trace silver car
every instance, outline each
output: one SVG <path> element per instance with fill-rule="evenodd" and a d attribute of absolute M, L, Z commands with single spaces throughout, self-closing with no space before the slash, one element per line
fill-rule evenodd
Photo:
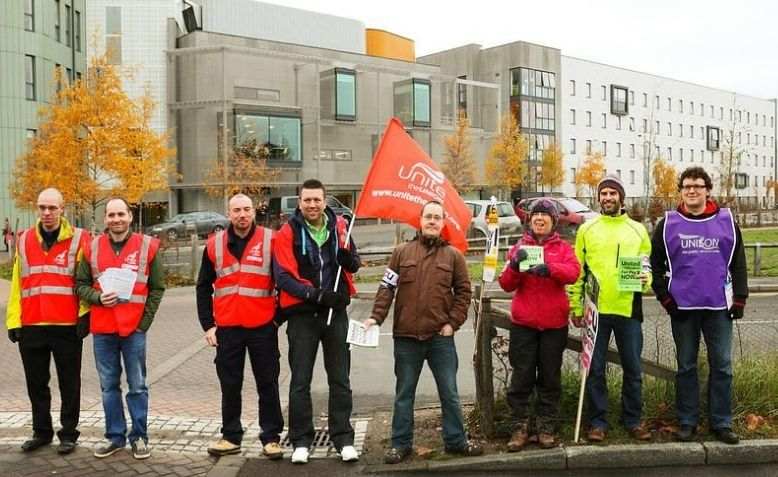
<path fill-rule="evenodd" d="M 148 227 L 146 233 L 153 236 L 162 238 L 172 241 L 190 236 L 192 234 L 196 234 L 201 237 L 204 237 L 215 231 L 226 229 L 229 224 L 229 220 L 222 215 L 214 212 L 190 212 L 188 213 L 178 214 L 168 221 Z"/>
<path fill-rule="evenodd" d="M 487 227 L 486 214 L 490 201 L 488 200 L 465 200 L 472 213 L 472 219 L 468 235 L 469 238 L 485 238 L 488 234 Z M 514 235 L 519 235 L 523 232 L 521 220 L 517 217 L 511 204 L 507 202 L 497 201 L 497 207 L 498 219 L 501 236 Z"/>

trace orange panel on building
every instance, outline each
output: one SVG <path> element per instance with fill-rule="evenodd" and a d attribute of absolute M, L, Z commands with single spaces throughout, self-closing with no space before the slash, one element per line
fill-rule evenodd
<path fill-rule="evenodd" d="M 415 44 L 413 40 L 383 30 L 375 29 L 366 29 L 366 49 L 368 55 L 393 59 L 415 62 Z"/>

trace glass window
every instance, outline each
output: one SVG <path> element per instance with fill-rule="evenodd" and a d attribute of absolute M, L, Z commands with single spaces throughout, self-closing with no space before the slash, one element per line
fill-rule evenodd
<path fill-rule="evenodd" d="M 591 111 L 587 111 L 586 114 L 586 126 L 591 127 Z"/>
<path fill-rule="evenodd" d="M 685 112 L 683 110 L 683 100 L 679 98 L 678 103 L 679 112 L 681 113 Z"/>
<path fill-rule="evenodd" d="M 457 110 L 467 116 L 467 84 L 457 84 Z M 459 79 L 466 79 L 466 76 L 460 76 Z"/>
<path fill-rule="evenodd" d="M 301 141 L 301 119 L 294 117 L 274 116 L 255 114 L 238 113 L 235 115 L 236 121 L 236 144 L 244 144 L 251 141 L 256 141 L 257 147 L 262 148 L 268 159 L 275 160 L 293 161 L 297 162 L 301 161 L 302 146 Z"/>
<path fill-rule="evenodd" d="M 35 31 L 34 12 L 34 0 L 24 0 L 24 26 L 25 30 L 30 31 Z"/>
<path fill-rule="evenodd" d="M 628 113 L 628 106 L 627 99 L 628 91 L 626 87 L 622 87 L 614 85 L 611 85 L 611 113 L 617 115 L 624 115 Z"/>
<path fill-rule="evenodd" d="M 571 96 L 575 96 L 576 94 L 576 84 L 575 80 L 570 80 L 570 94 Z"/>
<path fill-rule="evenodd" d="M 71 47 L 71 33 L 72 29 L 71 14 L 71 6 L 65 4 L 65 42 L 66 46 Z"/>
<path fill-rule="evenodd" d="M 591 98 L 591 83 L 587 82 L 586 85 L 586 96 L 587 98 Z"/>
<path fill-rule="evenodd" d="M 630 158 L 635 158 L 635 144 L 630 144 Z"/>
<path fill-rule="evenodd" d="M 667 124 L 667 134 L 668 136 L 672 136 L 672 124 L 673 123 L 669 122 Z"/>
<path fill-rule="evenodd" d="M 25 92 L 27 100 L 36 100 L 36 72 L 35 57 L 30 55 L 25 55 Z"/>
<path fill-rule="evenodd" d="M 629 91 L 630 105 L 635 105 L 634 91 Z"/>
<path fill-rule="evenodd" d="M 339 120 L 348 120 L 352 121 L 356 119 L 356 79 L 355 72 L 351 70 L 340 69 L 336 69 L 336 112 L 335 117 Z"/>
<path fill-rule="evenodd" d="M 590 140 L 586 140 L 586 154 L 591 154 L 592 150 L 592 141 Z"/>
<path fill-rule="evenodd" d="M 647 93 L 643 93 L 643 107 L 647 107 L 647 97 L 648 97 Z"/>
<path fill-rule="evenodd" d="M 569 153 L 572 154 L 576 154 L 576 140 L 575 138 L 571 138 L 570 141 Z"/>
<path fill-rule="evenodd" d="M 121 7 L 116 7 L 110 6 L 106 8 L 106 34 L 105 38 L 106 46 L 106 55 L 109 64 L 116 65 L 122 64 L 122 48 Z"/>
<path fill-rule="evenodd" d="M 607 156 L 607 141 L 602 141 L 601 146 L 602 146 L 601 151 L 603 156 Z"/>
<path fill-rule="evenodd" d="M 519 96 L 520 92 L 520 88 L 522 84 L 521 81 L 520 69 L 516 68 L 510 70 L 510 79 L 511 83 L 510 96 Z"/>
<path fill-rule="evenodd" d="M 718 127 L 707 126 L 707 149 L 711 151 L 715 151 L 719 150 L 720 142 L 720 131 Z"/>
<path fill-rule="evenodd" d="M 667 111 L 672 111 L 672 101 L 670 97 L 668 97 L 667 100 Z"/>
<path fill-rule="evenodd" d="M 570 109 L 570 123 L 571 125 L 575 125 L 576 123 L 576 113 L 575 109 Z"/>
<path fill-rule="evenodd" d="M 634 170 L 630 170 L 630 184 L 635 184 L 635 172 Z"/>
<path fill-rule="evenodd" d="M 431 108 L 430 97 L 431 84 L 428 82 L 415 79 L 413 81 L 413 111 L 414 115 L 413 122 L 414 126 L 430 127 Z"/>
<path fill-rule="evenodd" d="M 607 115 L 606 113 L 602 113 L 601 116 L 601 126 L 602 128 L 606 128 L 607 126 Z"/>
<path fill-rule="evenodd" d="M 74 27 L 75 37 L 74 41 L 75 45 L 77 51 L 81 52 L 81 15 L 79 11 L 75 11 L 74 14 L 75 15 L 74 22 L 75 22 Z"/>
<path fill-rule="evenodd" d="M 617 143 L 616 154 L 617 157 L 621 157 L 622 155 L 622 145 L 621 143 Z"/>
<path fill-rule="evenodd" d="M 55 14 L 54 23 L 54 27 L 55 37 L 56 41 L 61 42 L 61 17 L 60 0 L 54 0 L 54 10 L 55 8 L 54 16 Z"/>
<path fill-rule="evenodd" d="M 602 85 L 601 88 L 601 98 L 604 102 L 607 98 L 607 89 L 605 85 Z"/>
<path fill-rule="evenodd" d="M 27 129 L 26 132 L 26 139 L 29 140 L 34 139 L 37 134 L 37 130 L 35 129 Z"/>

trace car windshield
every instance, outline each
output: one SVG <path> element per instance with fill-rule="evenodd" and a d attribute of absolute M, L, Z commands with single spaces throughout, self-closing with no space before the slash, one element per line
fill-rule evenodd
<path fill-rule="evenodd" d="M 564 207 L 573 212 L 579 213 L 590 212 L 592 211 L 587 206 L 576 200 L 571 198 L 566 198 L 564 199 L 560 199 L 559 201 Z"/>
<path fill-rule="evenodd" d="M 178 214 L 171 219 L 170 222 L 181 222 L 189 217 L 190 214 Z"/>

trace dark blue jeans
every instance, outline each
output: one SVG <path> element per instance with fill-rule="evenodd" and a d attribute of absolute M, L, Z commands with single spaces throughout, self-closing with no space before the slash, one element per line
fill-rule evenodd
<path fill-rule="evenodd" d="M 344 446 L 354 444 L 354 431 L 350 423 L 352 408 L 352 392 L 350 386 L 350 351 L 346 340 L 348 321 L 347 312 L 344 310 L 333 314 L 331 324 L 327 327 L 327 312 L 305 313 L 289 317 L 287 327 L 289 350 L 288 356 L 291 372 L 289 403 L 289 437 L 294 447 L 309 447 L 313 444 L 314 432 L 312 403 L 310 389 L 314 366 L 320 341 L 322 345 L 324 362 L 329 389 L 328 410 L 328 424 L 331 441 L 338 451 Z"/>
<path fill-rule="evenodd" d="M 622 410 L 621 421 L 625 428 L 631 429 L 640 425 L 642 406 L 642 393 L 641 356 L 643 343 L 642 322 L 635 319 L 613 315 L 600 315 L 595 347 L 586 386 L 587 406 L 590 426 L 604 429 L 608 428 L 607 415 L 608 397 L 606 377 L 607 351 L 611 333 L 614 334 L 623 372 L 621 404 Z"/>
<path fill-rule="evenodd" d="M 671 320 L 673 335 L 676 347 L 677 366 L 676 383 L 676 408 L 680 425 L 698 426 L 699 420 L 699 386 L 697 364 L 701 333 L 706 343 L 709 368 L 708 390 L 707 390 L 710 425 L 711 429 L 730 428 L 732 423 L 731 407 L 732 391 L 732 365 L 731 358 L 732 322 L 726 310 L 692 310 L 679 312 Z"/>
<path fill-rule="evenodd" d="M 135 331 L 124 339 L 117 334 L 93 334 L 94 346 L 94 355 L 102 393 L 102 402 L 105 414 L 106 438 L 121 447 L 125 446 L 127 438 L 131 443 L 141 438 L 147 443 L 148 389 L 146 382 L 146 334 L 141 331 Z M 127 428 L 122 401 L 120 380 L 122 371 L 122 361 L 125 369 L 128 391 L 125 397 L 132 424 L 131 432 L 127 436 Z"/>
<path fill-rule="evenodd" d="M 392 447 L 402 449 L 411 448 L 413 444 L 414 414 L 414 405 L 416 388 L 425 359 L 435 379 L 441 404 L 443 438 L 446 449 L 458 449 L 464 447 L 467 443 L 462 412 L 457 387 L 456 377 L 458 366 L 458 358 L 453 336 L 447 337 L 436 335 L 429 339 L 422 341 L 411 338 L 399 337 L 394 338 L 394 349 L 396 384 L 396 392 L 392 425 Z"/>

